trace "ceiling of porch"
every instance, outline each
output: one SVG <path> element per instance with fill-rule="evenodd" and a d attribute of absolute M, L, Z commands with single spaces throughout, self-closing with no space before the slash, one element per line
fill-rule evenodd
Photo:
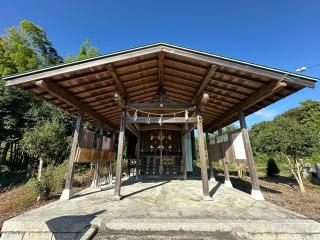
<path fill-rule="evenodd" d="M 237 120 L 239 111 L 243 111 L 247 115 L 257 111 L 305 87 L 313 87 L 315 82 L 314 78 L 307 77 L 219 56 L 166 44 L 159 43 L 152 45 L 115 53 L 69 64 L 64 64 L 23 74 L 6 77 L 8 87 L 14 85 L 26 90 L 71 113 L 84 112 L 85 119 L 95 124 L 102 125 L 110 129 L 118 128 L 122 110 L 114 99 L 114 94 L 118 93 L 129 103 L 147 103 L 153 101 L 159 87 L 163 88 L 168 98 L 164 101 L 192 104 L 197 105 L 200 94 L 209 93 L 209 99 L 203 107 L 202 111 L 204 130 L 213 131 L 219 126 L 225 126 Z"/>

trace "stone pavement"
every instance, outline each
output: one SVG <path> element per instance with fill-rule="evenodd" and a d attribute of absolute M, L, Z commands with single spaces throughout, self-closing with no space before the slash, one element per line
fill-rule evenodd
<path fill-rule="evenodd" d="M 125 197 L 120 201 L 112 201 L 113 189 L 107 187 L 99 191 L 92 192 L 88 189 L 78 194 L 71 200 L 60 200 L 23 214 L 6 221 L 3 226 L 1 239 L 17 239 L 21 240 L 32 239 L 90 239 L 98 231 L 94 239 L 256 239 L 320 239 L 320 224 L 303 216 L 264 201 L 255 201 L 247 194 L 232 188 L 228 188 L 220 183 L 210 183 L 212 201 L 203 201 L 201 180 L 191 180 L 145 181 L 136 183 L 131 179 L 125 181 L 121 194 Z"/>

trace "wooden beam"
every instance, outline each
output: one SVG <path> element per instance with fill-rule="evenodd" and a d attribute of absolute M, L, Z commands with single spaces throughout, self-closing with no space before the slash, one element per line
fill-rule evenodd
<path fill-rule="evenodd" d="M 183 129 L 182 132 L 182 136 L 184 136 L 189 133 L 194 129 L 196 128 L 196 123 L 191 123 L 193 124 L 186 124 Z"/>
<path fill-rule="evenodd" d="M 170 130 L 181 131 L 182 129 L 182 127 L 177 125 L 163 125 L 161 128 L 164 130 Z M 145 125 L 140 128 L 142 131 L 147 130 L 159 130 L 159 124 L 151 124 L 149 125 Z"/>
<path fill-rule="evenodd" d="M 112 76 L 112 77 L 114 80 L 116 85 L 119 90 L 121 95 L 125 98 L 126 101 L 128 101 L 128 96 L 127 92 L 124 87 L 121 80 L 114 67 L 111 63 L 106 66 L 106 67 L 108 71 L 109 71 Z"/>
<path fill-rule="evenodd" d="M 127 123 L 126 126 L 127 129 L 137 137 L 139 137 L 139 132 L 135 127 L 134 125 Z"/>
<path fill-rule="evenodd" d="M 255 65 L 256 64 L 245 63 L 230 59 L 226 59 L 208 54 L 204 54 L 200 52 L 194 51 L 188 51 L 184 49 L 177 47 L 172 46 L 168 47 L 167 46 L 162 48 L 162 51 L 172 54 L 173 51 L 177 55 L 184 57 L 190 58 L 201 61 L 207 62 L 212 64 L 226 67 L 231 68 L 237 70 L 243 71 L 260 76 L 264 77 L 268 77 L 279 81 L 283 80 L 287 82 L 291 82 L 305 87 L 309 87 L 314 88 L 315 84 L 315 80 L 313 79 L 295 74 L 286 73 L 282 71 L 277 71 L 277 70 Z M 287 75 L 285 79 L 282 78 L 285 74 Z"/>
<path fill-rule="evenodd" d="M 208 84 L 209 83 L 217 68 L 217 66 L 216 65 L 212 65 L 207 71 L 201 84 L 197 90 L 197 91 L 192 100 L 192 103 L 195 104 L 197 100 L 197 99 L 201 94 Z"/>
<path fill-rule="evenodd" d="M 124 137 L 125 129 L 126 114 L 123 110 L 120 122 L 120 130 L 118 140 L 118 148 L 117 157 L 116 176 L 114 194 L 114 200 L 120 200 L 121 198 L 120 192 L 121 188 L 121 177 L 122 173 L 123 155 L 124 145 L 124 141 L 125 135 Z"/>
<path fill-rule="evenodd" d="M 186 121 L 185 117 L 162 117 L 162 123 L 186 123 L 186 122 L 190 123 L 194 123 L 197 121 L 196 117 L 189 117 Z M 129 117 L 131 118 L 126 119 L 126 123 L 147 123 L 147 121 L 148 117 L 138 117 L 135 121 L 133 117 Z M 159 124 L 159 121 L 160 117 L 150 117 L 150 124 Z"/>
<path fill-rule="evenodd" d="M 114 100 L 121 109 L 125 109 L 126 108 L 126 104 L 125 101 L 119 93 L 114 93 Z"/>
<path fill-rule="evenodd" d="M 191 108 L 195 106 L 194 105 L 182 103 L 163 103 L 161 107 L 160 103 L 134 103 L 132 104 L 128 104 L 127 106 L 127 110 L 133 109 L 148 110 L 186 110 Z"/>
<path fill-rule="evenodd" d="M 60 99 L 79 110 L 81 112 L 85 113 L 91 117 L 96 120 L 101 124 L 112 130 L 116 129 L 116 126 L 114 125 L 106 119 L 102 117 L 85 104 L 69 93 L 62 88 L 60 87 L 50 80 L 41 80 L 36 82 L 36 85 L 44 89 L 52 95 Z"/>
<path fill-rule="evenodd" d="M 164 78 L 164 52 L 160 51 L 159 54 L 158 58 L 159 64 L 158 75 L 159 73 L 159 82 L 160 88 L 163 84 Z"/>
<path fill-rule="evenodd" d="M 215 177 L 214 176 L 212 163 L 213 161 L 213 157 L 210 150 L 210 143 L 209 134 L 210 133 L 206 132 L 206 139 L 207 149 L 209 164 L 209 176 L 211 180 L 211 181 L 215 181 Z"/>
<path fill-rule="evenodd" d="M 198 107 L 198 108 L 201 112 L 202 109 L 208 101 L 209 99 L 209 94 L 205 93 L 203 93 L 200 101 Z"/>
<path fill-rule="evenodd" d="M 121 109 L 125 110 L 126 108 L 125 100 L 123 99 L 119 93 L 115 93 L 114 95 L 114 99 L 115 101 Z M 127 129 L 131 132 L 136 136 L 138 137 L 139 135 L 139 125 L 138 127 L 136 123 L 135 126 L 129 123 L 126 124 Z M 127 116 L 125 116 L 131 118 L 130 114 L 126 111 Z"/>
<path fill-rule="evenodd" d="M 60 198 L 60 199 L 65 200 L 71 199 L 73 195 L 72 189 L 73 183 L 75 164 L 75 157 L 78 145 L 80 140 L 82 124 L 83 120 L 83 115 L 80 113 L 77 117 L 75 130 L 73 135 L 73 139 L 70 156 L 69 159 L 69 163 L 66 178 L 65 187 Z"/>
<path fill-rule="evenodd" d="M 251 180 L 252 188 L 251 196 L 256 200 L 264 200 L 263 196 L 260 190 L 256 168 L 254 162 L 253 154 L 252 150 L 248 131 L 244 113 L 240 112 L 239 116 L 240 126 L 243 130 L 241 132 L 244 144 L 245 151 L 249 168 L 250 176 Z"/>
<path fill-rule="evenodd" d="M 203 190 L 204 200 L 212 200 L 210 197 L 209 193 L 208 178 L 207 170 L 206 157 L 204 141 L 203 134 L 202 121 L 202 117 L 198 115 L 196 118 L 197 120 L 198 140 L 199 149 L 199 153 L 201 168 L 201 172 L 202 184 Z"/>
<path fill-rule="evenodd" d="M 234 116 L 236 114 L 248 108 L 267 97 L 273 94 L 288 85 L 285 82 L 281 81 L 272 81 L 272 82 L 265 86 L 243 101 L 228 111 L 221 117 L 216 120 L 210 124 L 208 126 L 207 130 L 210 131 L 216 130 L 217 126 L 222 126 L 223 123 Z"/>

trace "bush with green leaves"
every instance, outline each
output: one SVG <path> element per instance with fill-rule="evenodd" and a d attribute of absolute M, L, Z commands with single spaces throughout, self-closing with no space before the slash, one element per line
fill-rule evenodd
<path fill-rule="evenodd" d="M 32 178 L 27 182 L 27 186 L 28 190 L 34 194 L 36 196 L 38 196 L 38 200 L 40 200 L 47 199 L 56 194 L 60 194 L 63 188 L 65 181 L 65 174 L 67 169 L 68 163 L 68 161 L 64 161 L 63 163 L 55 167 L 51 165 L 47 167 L 41 180 L 40 182 L 37 178 Z"/>
<path fill-rule="evenodd" d="M 38 197 L 38 200 L 48 199 L 50 195 L 50 190 L 49 186 L 46 185 L 46 181 L 40 181 L 36 178 L 32 178 L 26 183 L 27 188 L 33 195 Z"/>
<path fill-rule="evenodd" d="M 273 177 L 281 172 L 280 171 L 280 170 L 277 165 L 274 159 L 269 159 L 267 165 L 267 171 L 266 169 L 267 176 L 272 177 Z"/>

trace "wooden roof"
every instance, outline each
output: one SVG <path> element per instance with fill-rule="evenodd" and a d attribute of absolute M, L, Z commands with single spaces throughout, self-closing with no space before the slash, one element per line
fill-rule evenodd
<path fill-rule="evenodd" d="M 10 76 L 5 78 L 7 86 L 17 86 L 30 92 L 71 113 L 84 112 L 86 119 L 96 124 L 101 124 L 110 129 L 116 129 L 119 125 L 121 109 L 114 99 L 114 93 L 119 93 L 126 97 L 127 102 L 134 103 L 146 103 L 151 101 L 161 85 L 171 101 L 182 103 L 194 103 L 197 96 L 203 93 L 208 93 L 210 98 L 203 108 L 202 114 L 203 116 L 204 130 L 213 131 L 219 126 L 223 127 L 237 120 L 239 111 L 244 111 L 245 116 L 257 111 L 305 87 L 314 87 L 316 79 L 279 70 L 206 53 L 167 44 L 159 43 L 142 47 L 119 52 L 71 63 L 59 65 L 17 75 Z"/>

